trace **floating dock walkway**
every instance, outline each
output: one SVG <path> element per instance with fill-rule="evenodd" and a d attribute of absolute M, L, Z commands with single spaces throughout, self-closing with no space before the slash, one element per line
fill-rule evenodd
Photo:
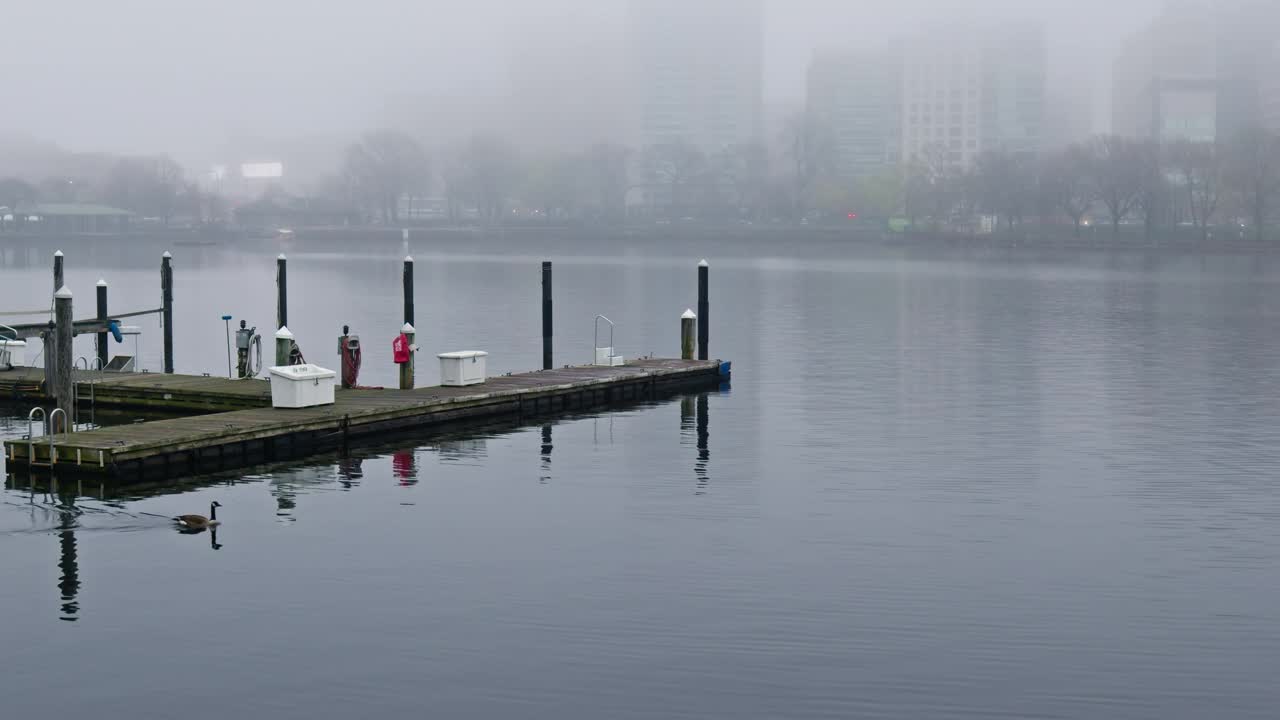
<path fill-rule="evenodd" d="M 10 470 L 32 467 L 64 474 L 84 473 L 120 479 L 155 479 L 212 472 L 267 462 L 301 458 L 346 445 L 363 437 L 423 429 L 463 420 L 511 420 L 557 412 L 585 410 L 659 398 L 685 391 L 712 389 L 728 380 L 729 366 L 721 361 L 646 359 L 615 367 L 594 366 L 574 367 L 489 378 L 483 385 L 402 390 L 336 390 L 336 404 L 302 409 L 272 409 L 269 383 L 183 375 L 124 375 L 104 380 L 95 372 L 81 381 L 96 379 L 96 403 L 179 411 L 205 410 L 203 414 L 41 437 L 9 440 L 3 445 Z M 38 370 L 24 369 L 0 373 L 0 393 L 20 392 L 24 398 L 39 398 Z"/>

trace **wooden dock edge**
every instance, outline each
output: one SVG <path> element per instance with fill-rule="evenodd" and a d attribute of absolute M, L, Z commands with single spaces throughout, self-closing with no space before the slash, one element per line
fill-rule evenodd
<path fill-rule="evenodd" d="M 522 388 L 448 398 L 426 397 L 421 402 L 354 414 L 343 414 L 335 408 L 303 422 L 283 423 L 268 428 L 244 431 L 229 423 L 225 431 L 205 433 L 182 442 L 135 443 L 119 451 L 75 446 L 76 434 L 57 437 L 55 462 L 50 462 L 48 438 L 10 440 L 3 443 L 10 473 L 16 469 L 63 475 L 85 474 L 125 481 L 199 475 L 285 460 L 297 460 L 354 444 L 373 436 L 434 429 L 452 423 L 464 424 L 495 419 L 521 420 L 560 413 L 586 411 L 670 397 L 685 391 L 713 389 L 728 380 L 728 364 L 713 360 L 685 368 L 656 368 L 620 377 L 610 376 L 534 388 Z M 30 463 L 28 452 L 35 451 L 35 466 Z"/>

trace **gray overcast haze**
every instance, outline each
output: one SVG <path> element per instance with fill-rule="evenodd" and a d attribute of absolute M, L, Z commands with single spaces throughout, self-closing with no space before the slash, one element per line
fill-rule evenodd
<path fill-rule="evenodd" d="M 382 122 L 381 112 L 393 98 L 492 97 L 501 93 L 513 42 L 554 46 L 565 33 L 602 33 L 619 24 L 625 0 L 446 0 L 335 2 L 324 0 L 221 0 L 212 4 L 164 0 L 45 0 L 5 3 L 0 60 L 7 86 L 0 130 L 54 141 L 72 149 L 120 152 L 168 152 L 187 158 L 234 135 L 326 136 L 356 132 Z M 1073 83 L 1077 94 L 1105 98 L 1106 69 L 1117 42 L 1158 10 L 1161 0 L 766 0 L 766 100 L 775 104 L 801 101 L 805 68 L 814 48 L 882 46 L 892 33 L 929 20 L 1029 18 L 1044 20 L 1049 35 L 1051 84 Z"/>

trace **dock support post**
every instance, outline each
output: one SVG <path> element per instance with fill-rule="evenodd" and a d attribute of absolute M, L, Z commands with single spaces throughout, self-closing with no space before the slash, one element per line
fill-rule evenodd
<path fill-rule="evenodd" d="M 74 362 L 73 357 L 73 322 L 72 293 L 65 285 L 54 296 L 55 315 L 54 368 L 54 378 L 53 389 L 56 406 L 66 412 L 65 421 L 73 428 L 75 421 L 74 391 L 72 378 Z M 51 428 L 56 432 L 63 428 Z"/>
<path fill-rule="evenodd" d="M 698 264 L 698 308 L 697 313 L 698 347 L 698 360 L 709 360 L 709 263 L 704 259 Z"/>
<path fill-rule="evenodd" d="M 96 285 L 97 319 L 105 326 L 97 332 L 96 344 L 96 353 L 100 369 L 105 367 L 108 362 L 108 339 L 109 335 L 105 327 L 109 318 L 108 311 L 108 285 L 104 279 L 100 279 Z"/>
<path fill-rule="evenodd" d="M 553 306 L 552 283 L 552 262 L 545 260 L 542 264 L 542 325 L 543 347 L 543 370 L 549 370 L 553 368 Z"/>
<path fill-rule="evenodd" d="M 415 386 L 415 379 L 414 358 L 416 353 L 415 336 L 416 332 L 414 327 L 410 324 L 406 323 L 402 328 L 401 332 L 406 336 L 408 345 L 408 358 L 407 362 L 400 364 L 399 388 L 403 390 L 412 390 Z"/>
<path fill-rule="evenodd" d="M 697 317 L 692 309 L 687 309 L 681 317 L 681 360 L 692 360 L 694 357 L 695 343 L 695 339 L 697 324 Z"/>
<path fill-rule="evenodd" d="M 54 255 L 53 276 L 54 274 L 54 293 L 58 292 L 65 284 L 64 279 L 64 255 L 61 250 L 57 250 Z"/>
<path fill-rule="evenodd" d="M 285 366 L 289 365 L 292 342 L 294 337 L 287 327 L 282 327 L 275 333 L 275 366 Z"/>
<path fill-rule="evenodd" d="M 44 350 L 44 364 L 47 393 L 52 396 L 56 382 L 54 366 L 54 349 L 56 345 L 56 339 L 54 329 L 55 325 L 51 322 L 48 331 L 45 335 Z M 53 270 L 53 293 L 57 292 L 64 286 L 64 255 L 61 250 L 57 250 L 54 255 Z"/>
<path fill-rule="evenodd" d="M 288 323 L 287 310 L 287 258 L 282 252 L 277 258 L 277 329 L 286 328 Z"/>
<path fill-rule="evenodd" d="M 162 312 L 163 334 L 163 372 L 167 374 L 174 374 L 173 318 L 173 285 L 172 256 L 167 250 L 162 257 L 161 277 L 162 285 Z"/>

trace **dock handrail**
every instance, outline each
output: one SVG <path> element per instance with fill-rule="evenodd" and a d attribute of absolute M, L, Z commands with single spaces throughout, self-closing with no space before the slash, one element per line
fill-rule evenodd
<path fill-rule="evenodd" d="M 92 372 L 97 372 L 97 378 L 91 376 L 87 382 L 90 389 L 90 417 L 89 426 L 96 426 L 96 383 L 103 378 L 104 369 L 100 358 L 95 356 L 91 363 L 88 358 L 81 356 L 76 361 L 75 368 L 79 370 L 82 361 L 86 375 Z M 73 404 L 78 410 L 80 398 L 78 393 L 81 382 L 73 380 Z"/>
<path fill-rule="evenodd" d="M 48 418 L 43 408 L 39 406 L 35 406 L 28 414 L 28 463 L 34 465 L 35 463 L 35 434 L 33 428 L 36 419 L 36 414 L 39 413 L 40 419 L 42 436 L 48 436 Z"/>
<path fill-rule="evenodd" d="M 596 315 L 594 323 L 594 348 L 599 348 L 604 347 L 599 344 L 599 324 L 600 320 L 604 320 L 609 326 L 609 344 L 607 347 L 612 348 L 616 347 L 614 343 L 614 334 L 615 324 L 610 319 L 603 315 Z"/>

